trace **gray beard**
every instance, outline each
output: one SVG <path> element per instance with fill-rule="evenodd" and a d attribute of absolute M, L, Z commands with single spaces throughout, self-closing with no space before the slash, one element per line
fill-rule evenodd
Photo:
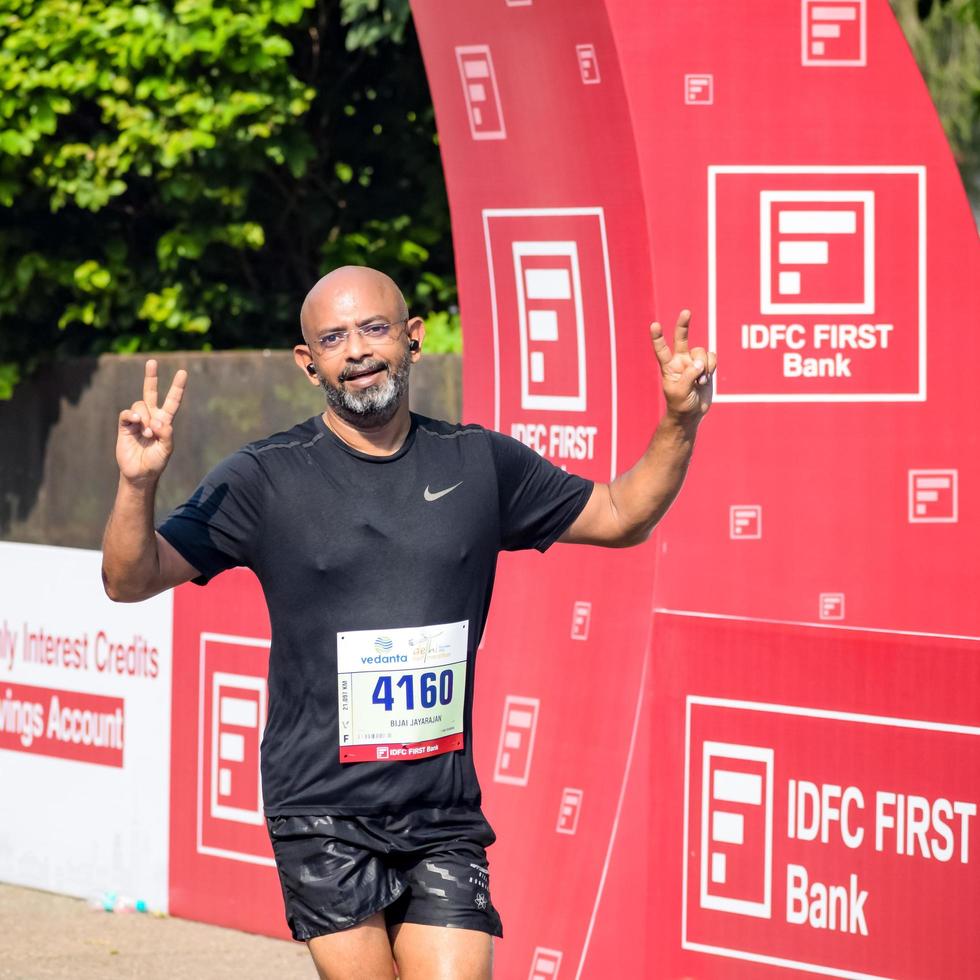
<path fill-rule="evenodd" d="M 321 376 L 320 382 L 328 404 L 344 421 L 361 428 L 374 428 L 382 426 L 392 419 L 408 388 L 411 360 L 411 354 L 408 350 L 398 364 L 389 364 L 377 359 L 369 359 L 356 365 L 358 372 L 368 368 L 388 368 L 387 377 L 381 382 L 364 389 L 349 389 L 343 383 L 343 373 L 340 384 L 334 386 Z"/>

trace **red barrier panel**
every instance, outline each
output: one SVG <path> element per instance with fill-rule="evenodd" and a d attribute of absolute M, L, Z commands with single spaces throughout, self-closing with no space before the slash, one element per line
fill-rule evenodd
<path fill-rule="evenodd" d="M 259 767 L 259 744 L 266 717 L 270 625 L 261 589 L 253 574 L 243 569 L 232 569 L 202 589 L 188 583 L 175 591 L 173 648 L 174 657 L 171 759 L 170 914 L 288 939 L 280 889 L 262 809 Z"/>
<path fill-rule="evenodd" d="M 978 559 L 963 543 L 980 539 L 976 509 L 978 395 L 962 374 L 977 352 L 977 238 L 958 176 L 925 88 L 885 0 L 728 5 L 712 0 L 612 0 L 565 4 L 536 0 L 453 6 L 418 0 L 413 5 L 439 122 L 466 330 L 465 417 L 501 428 L 568 468 L 598 478 L 631 465 L 656 421 L 659 383 L 645 328 L 654 313 L 669 324 L 682 305 L 695 309 L 695 339 L 719 351 L 716 405 L 700 436 L 690 479 L 653 544 L 620 555 L 568 548 L 503 561 L 482 656 L 476 702 L 478 760 L 489 815 L 501 838 L 491 853 L 494 895 L 506 923 L 496 962 L 501 976 L 755 976 L 783 970 L 846 976 L 965 975 L 980 955 L 980 941 L 960 913 L 936 917 L 927 904 L 971 893 L 976 859 L 967 846 L 977 799 L 978 660 L 968 652 L 980 631 L 973 592 Z M 721 784 L 772 793 L 767 824 L 750 803 L 703 795 L 721 760 Z M 828 842 L 808 840 L 816 799 L 828 821 Z M 864 828 L 860 846 L 845 843 L 834 809 L 847 811 L 849 839 Z M 796 836 L 788 837 L 789 799 L 795 799 Z"/>
<path fill-rule="evenodd" d="M 980 729 L 976 700 L 978 641 L 839 626 L 799 625 L 659 614 L 656 623 L 648 735 L 651 744 L 668 747 L 651 758 L 652 793 L 639 786 L 627 805 L 652 819 L 647 831 L 658 844 L 659 885 L 647 910 L 662 939 L 661 949 L 643 975 L 764 976 L 756 962 L 839 976 L 968 976 L 979 952 L 973 916 L 980 897 L 976 863 Z M 597 935 L 594 956 L 614 956 L 616 927 Z M 627 890 L 636 870 L 624 867 L 609 883 Z M 681 949 L 712 954 L 711 960 L 686 954 Z"/>

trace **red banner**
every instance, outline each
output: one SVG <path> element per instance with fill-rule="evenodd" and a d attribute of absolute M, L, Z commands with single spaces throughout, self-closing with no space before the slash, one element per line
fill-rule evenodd
<path fill-rule="evenodd" d="M 123 764 L 125 732 L 124 699 L 69 690 L 53 689 L 21 684 L 7 684 L 0 688 L 0 748 L 21 752 L 121 768 Z"/>
<path fill-rule="evenodd" d="M 175 592 L 170 862 L 170 910 L 172 914 L 280 937 L 287 937 L 282 898 L 264 818 L 258 753 L 267 713 L 267 673 L 271 631 L 259 583 L 250 572 L 236 568 L 203 589 L 187 584 Z"/>
<path fill-rule="evenodd" d="M 660 614 L 657 620 L 649 726 L 653 741 L 677 748 L 653 764 L 652 776 L 670 802 L 654 808 L 651 829 L 666 858 L 660 865 L 663 894 L 657 903 L 669 969 L 694 973 L 698 953 L 721 958 L 740 976 L 754 963 L 846 977 L 957 976 L 980 954 L 972 921 L 980 895 L 977 806 L 980 801 L 980 732 L 975 705 L 977 641 L 834 626 L 798 626 L 690 615 Z M 928 695 L 920 687 L 924 676 L 930 676 Z M 649 791 L 637 786 L 638 801 Z"/>

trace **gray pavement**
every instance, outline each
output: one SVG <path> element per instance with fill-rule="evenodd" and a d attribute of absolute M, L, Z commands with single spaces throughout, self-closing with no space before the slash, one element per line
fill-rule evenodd
<path fill-rule="evenodd" d="M 0 980 L 177 980 L 316 980 L 316 971 L 304 945 L 173 918 L 136 913 L 116 914 L 91 909 L 85 901 L 30 889 L 0 884 Z"/>

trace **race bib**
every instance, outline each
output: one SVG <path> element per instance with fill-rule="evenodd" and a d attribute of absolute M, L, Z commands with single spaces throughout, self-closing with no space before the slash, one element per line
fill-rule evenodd
<path fill-rule="evenodd" d="M 341 763 L 372 761 L 400 761 L 424 758 L 463 748 L 467 654 L 468 620 L 450 624 L 385 630 L 365 630 L 337 633 L 339 754 Z"/>

